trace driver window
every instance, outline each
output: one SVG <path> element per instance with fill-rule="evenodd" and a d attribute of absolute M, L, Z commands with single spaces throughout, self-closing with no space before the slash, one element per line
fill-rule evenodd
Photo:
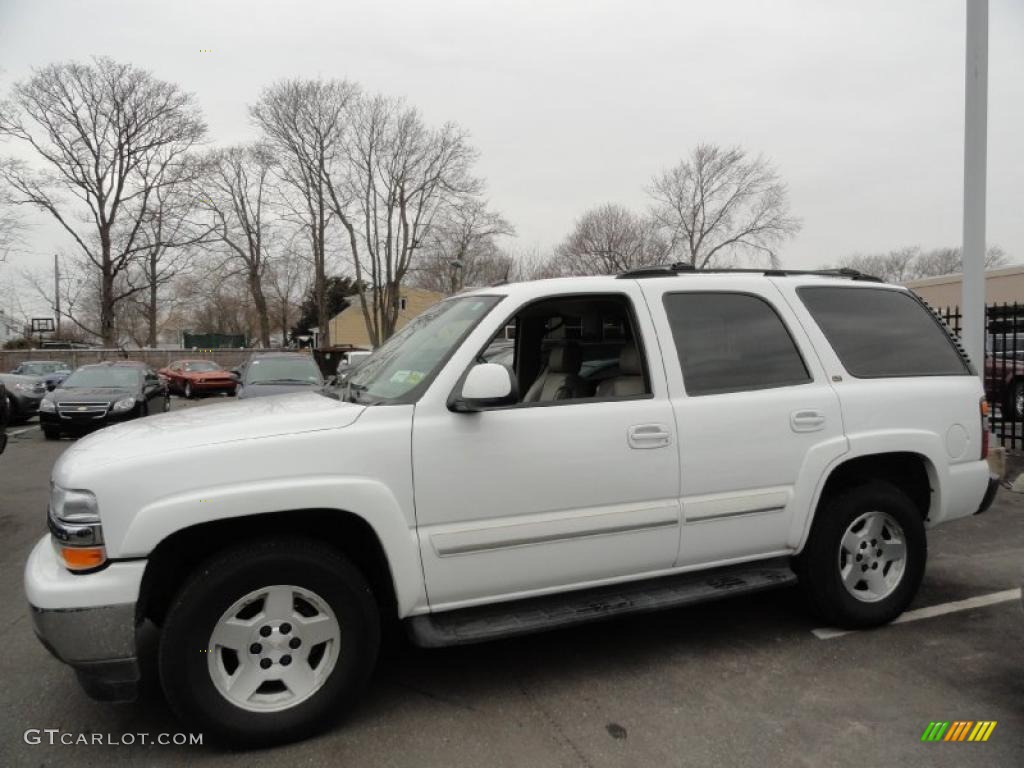
<path fill-rule="evenodd" d="M 518 402 L 523 405 L 541 405 L 564 401 L 568 403 L 651 396 L 651 391 L 642 347 L 637 333 L 631 304 L 625 296 L 614 294 L 568 296 L 544 300 L 524 307 L 499 331 L 479 356 L 478 361 L 505 365 L 517 383 Z"/>

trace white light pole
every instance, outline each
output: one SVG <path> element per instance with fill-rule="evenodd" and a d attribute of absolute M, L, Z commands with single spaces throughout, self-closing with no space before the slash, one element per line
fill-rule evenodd
<path fill-rule="evenodd" d="M 966 0 L 966 55 L 964 177 L 962 264 L 962 322 L 961 341 L 980 375 L 984 377 L 985 294 L 986 204 L 988 35 L 988 0 Z"/>

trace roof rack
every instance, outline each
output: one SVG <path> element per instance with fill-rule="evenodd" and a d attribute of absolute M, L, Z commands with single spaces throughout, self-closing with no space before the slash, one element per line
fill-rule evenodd
<path fill-rule="evenodd" d="M 692 264 L 678 262 L 673 264 L 647 266 L 621 273 L 616 276 L 621 279 L 636 279 L 667 276 L 675 276 L 695 274 L 757 274 L 772 277 L 812 275 L 851 279 L 856 281 L 885 282 L 881 278 L 849 268 L 813 270 L 767 269 L 735 268 L 724 268 L 696 269 Z"/>

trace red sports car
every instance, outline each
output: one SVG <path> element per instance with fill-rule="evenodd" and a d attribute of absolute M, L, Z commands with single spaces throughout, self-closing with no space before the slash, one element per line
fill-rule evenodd
<path fill-rule="evenodd" d="M 191 398 L 201 393 L 216 392 L 215 393 L 225 392 L 229 395 L 234 395 L 237 385 L 237 380 L 232 374 L 213 361 L 207 360 L 177 360 L 159 371 L 160 376 L 167 380 L 169 389 Z"/>

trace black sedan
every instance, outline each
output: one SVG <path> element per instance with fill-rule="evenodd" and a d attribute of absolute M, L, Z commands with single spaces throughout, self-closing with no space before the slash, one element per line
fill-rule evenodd
<path fill-rule="evenodd" d="M 40 404 L 39 413 L 42 431 L 47 439 L 57 439 L 64 433 L 79 434 L 114 423 L 169 410 L 170 398 L 167 388 L 154 371 L 138 363 L 118 362 L 106 362 L 79 367 L 54 390 L 46 395 Z"/>
<path fill-rule="evenodd" d="M 308 354 L 279 352 L 255 354 L 239 369 L 233 372 L 240 382 L 236 391 L 238 399 L 243 399 L 304 391 L 317 391 L 332 397 L 337 397 L 330 389 L 315 361 Z"/>

